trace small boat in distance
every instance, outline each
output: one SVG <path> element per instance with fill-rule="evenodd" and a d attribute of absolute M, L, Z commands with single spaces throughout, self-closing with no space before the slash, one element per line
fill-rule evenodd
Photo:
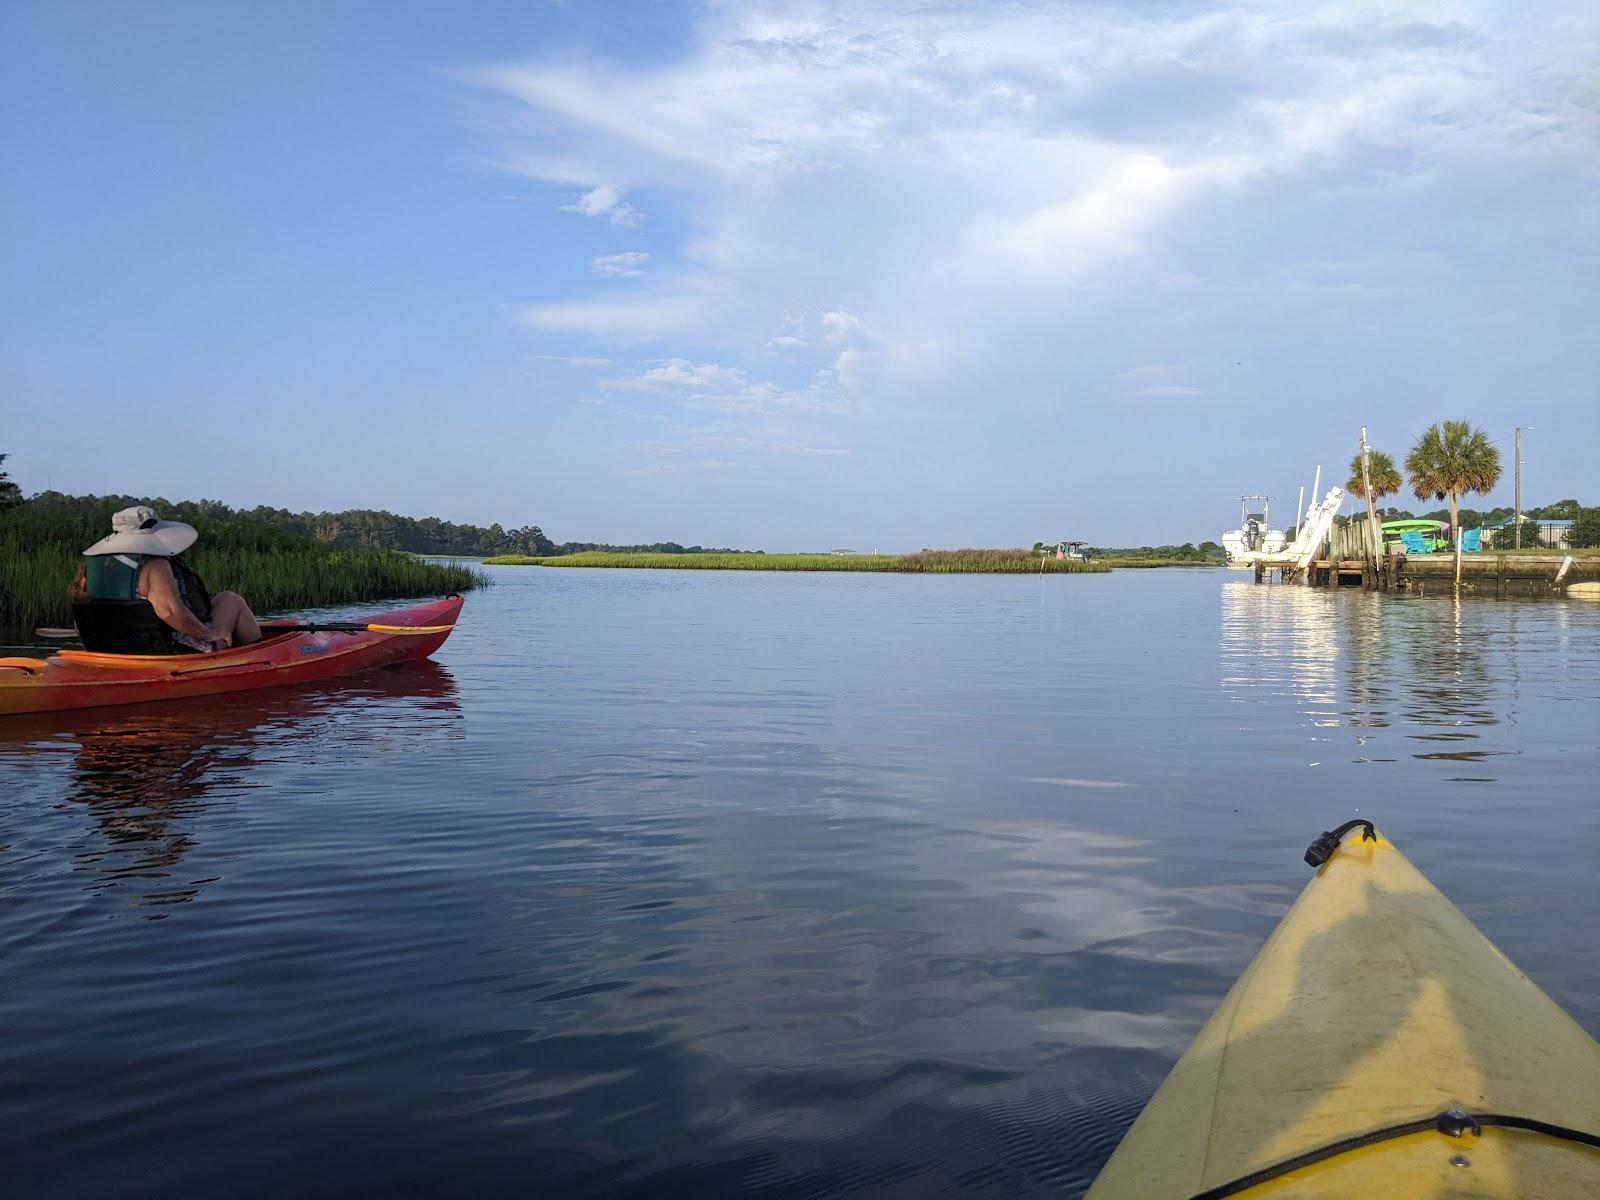
<path fill-rule="evenodd" d="M 1289 544 L 1283 530 L 1270 528 L 1270 497 L 1259 494 L 1241 496 L 1241 528 L 1224 532 L 1221 538 L 1222 544 L 1227 553 L 1229 568 L 1244 569 L 1252 566 L 1256 555 L 1282 553 Z"/>

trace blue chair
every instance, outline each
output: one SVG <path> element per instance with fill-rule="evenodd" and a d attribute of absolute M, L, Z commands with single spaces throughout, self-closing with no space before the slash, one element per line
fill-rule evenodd
<path fill-rule="evenodd" d="M 1461 536 L 1461 548 L 1463 553 L 1480 553 L 1482 549 L 1481 544 L 1482 533 L 1481 529 L 1474 528 L 1463 532 Z"/>
<path fill-rule="evenodd" d="M 1408 555 L 1414 554 L 1419 555 L 1432 553 L 1431 549 L 1420 531 L 1405 531 L 1399 535 Z"/>

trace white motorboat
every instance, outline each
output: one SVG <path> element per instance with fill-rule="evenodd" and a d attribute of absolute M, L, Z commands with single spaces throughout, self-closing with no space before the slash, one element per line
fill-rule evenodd
<path fill-rule="evenodd" d="M 1241 527 L 1222 533 L 1221 542 L 1227 554 L 1229 568 L 1244 569 L 1252 567 L 1259 556 L 1281 554 L 1289 545 L 1284 530 L 1270 528 L 1270 497 L 1259 494 L 1241 496 Z"/>

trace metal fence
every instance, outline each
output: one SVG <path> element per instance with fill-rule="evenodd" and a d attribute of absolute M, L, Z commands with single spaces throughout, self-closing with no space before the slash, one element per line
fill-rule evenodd
<path fill-rule="evenodd" d="M 1569 549 L 1573 522 L 1569 520 L 1546 520 L 1525 519 L 1522 525 L 1521 543 L 1524 549 Z M 1483 528 L 1483 546 L 1501 551 L 1515 547 L 1515 529 L 1512 523 L 1507 522 L 1501 525 Z"/>

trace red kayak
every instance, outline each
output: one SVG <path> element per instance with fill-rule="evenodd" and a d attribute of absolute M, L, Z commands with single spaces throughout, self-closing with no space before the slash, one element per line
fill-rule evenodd
<path fill-rule="evenodd" d="M 0 716 L 176 699 L 322 680 L 430 655 L 444 643 L 453 628 L 463 602 L 459 595 L 366 618 L 353 630 L 298 629 L 275 624 L 260 642 L 210 653 L 148 656 L 65 650 L 47 658 L 0 658 Z"/>

